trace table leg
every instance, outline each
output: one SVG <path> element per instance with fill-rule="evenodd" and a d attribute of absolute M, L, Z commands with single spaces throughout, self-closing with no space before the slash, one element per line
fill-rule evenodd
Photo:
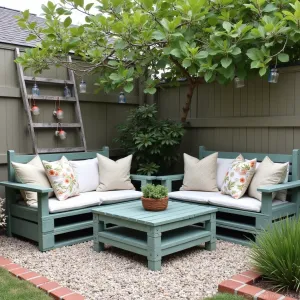
<path fill-rule="evenodd" d="M 148 259 L 148 268 L 153 271 L 157 271 L 161 270 L 161 258 L 162 260 L 161 251 L 161 233 L 160 228 L 151 228 L 147 234 L 148 255 L 147 257 Z"/>
<path fill-rule="evenodd" d="M 105 226 L 104 222 L 100 221 L 98 215 L 94 214 L 93 219 L 93 230 L 94 240 L 93 249 L 98 252 L 104 251 L 104 243 L 99 242 L 99 232 L 103 231 L 105 230 Z"/>
<path fill-rule="evenodd" d="M 216 215 L 214 212 L 211 216 L 210 220 L 206 221 L 205 226 L 205 230 L 210 231 L 211 233 L 210 241 L 205 243 L 205 249 L 211 251 L 216 250 Z"/>

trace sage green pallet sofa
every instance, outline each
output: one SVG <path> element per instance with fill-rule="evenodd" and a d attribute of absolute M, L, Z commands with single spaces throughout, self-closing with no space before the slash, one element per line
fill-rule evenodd
<path fill-rule="evenodd" d="M 6 200 L 7 230 L 7 235 L 11 236 L 15 235 L 29 239 L 38 243 L 39 250 L 43 251 L 87 241 L 93 239 L 93 224 L 92 209 L 104 204 L 111 205 L 114 203 L 139 199 L 142 193 L 135 191 L 89 192 L 80 194 L 80 196 L 70 198 L 64 201 L 59 201 L 54 198 L 49 199 L 48 194 L 52 189 L 20 183 L 16 182 L 14 169 L 10 162 L 26 163 L 33 159 L 36 155 L 20 155 L 11 150 L 7 152 L 8 168 L 8 181 L 0 183 L 5 188 Z M 103 150 L 95 152 L 89 152 L 42 154 L 40 156 L 42 160 L 53 161 L 59 160 L 63 155 L 69 160 L 82 160 L 95 158 L 97 153 L 107 156 L 109 156 L 109 148 L 104 146 Z M 25 190 L 37 192 L 38 196 L 38 205 L 26 206 L 20 197 L 19 190 Z M 137 175 L 131 175 L 131 180 L 139 182 L 141 186 L 151 182 L 156 177 Z"/>
<path fill-rule="evenodd" d="M 190 191 L 182 191 L 172 192 L 174 182 L 179 181 L 183 179 L 183 174 L 157 177 L 169 191 L 169 198 L 181 201 L 187 201 L 196 202 L 202 205 L 212 205 L 218 208 L 217 217 L 217 238 L 228 241 L 245 245 L 249 245 L 249 240 L 255 240 L 257 235 L 263 228 L 267 228 L 271 224 L 281 220 L 286 217 L 298 217 L 300 204 L 300 161 L 299 159 L 300 151 L 294 149 L 292 155 L 280 154 L 252 153 L 242 153 L 245 159 L 251 159 L 256 158 L 259 163 L 268 155 L 273 162 L 282 163 L 289 162 L 290 164 L 288 179 L 287 183 L 269 186 L 261 187 L 257 190 L 262 192 L 262 201 L 252 198 L 246 196 L 240 199 L 234 199 L 227 195 L 223 195 L 219 193 Z M 284 190 L 288 190 L 288 194 L 287 201 L 272 200 L 272 193 L 278 191 Z M 234 159 L 241 153 L 231 152 L 219 152 L 218 157 L 218 164 L 220 159 Z M 217 151 L 207 151 L 202 145 L 199 149 L 199 158 L 201 159 Z"/>

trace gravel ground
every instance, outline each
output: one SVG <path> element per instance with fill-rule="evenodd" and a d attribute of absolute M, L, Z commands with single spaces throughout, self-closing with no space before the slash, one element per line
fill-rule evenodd
<path fill-rule="evenodd" d="M 9 258 L 25 267 L 37 272 L 83 295 L 92 300 L 131 300 L 135 299 L 142 300 L 177 300 L 181 299 L 200 300 L 217 292 L 217 285 L 222 281 L 249 268 L 248 248 L 233 244 L 219 241 L 217 245 L 217 251 L 212 252 L 206 251 L 200 246 L 165 257 L 162 264 L 162 271 L 156 272 L 151 271 L 146 268 L 146 258 L 118 249 L 110 247 L 106 251 L 99 253 L 94 252 L 92 248 L 92 242 L 88 242 L 54 250 L 43 253 L 39 252 L 36 246 L 28 242 L 13 238 L 8 238 L 2 235 L 0 239 L 0 255 Z"/>

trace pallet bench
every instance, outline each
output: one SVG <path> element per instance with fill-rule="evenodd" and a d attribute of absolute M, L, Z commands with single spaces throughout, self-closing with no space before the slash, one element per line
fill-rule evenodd
<path fill-rule="evenodd" d="M 6 200 L 7 230 L 7 236 L 16 235 L 37 242 L 40 251 L 45 251 L 60 247 L 79 243 L 93 239 L 93 224 L 92 209 L 100 206 L 94 206 L 55 213 L 50 213 L 48 203 L 48 194 L 53 189 L 26 184 L 16 183 L 15 172 L 10 162 L 26 163 L 33 159 L 36 155 L 22 155 L 10 150 L 7 154 L 8 162 L 8 181 L 4 182 L 0 182 L 0 185 L 5 186 Z M 97 153 L 107 156 L 109 156 L 109 147 L 104 147 L 101 151 L 93 152 L 60 153 L 50 154 L 40 154 L 41 160 L 54 161 L 58 160 L 63 156 L 70 160 L 82 160 L 95 158 Z M 25 190 L 37 192 L 38 196 L 38 207 L 36 208 L 26 206 L 19 203 L 21 199 L 19 193 L 20 190 Z M 155 176 L 131 175 L 131 180 L 139 182 L 141 186 L 152 182 Z"/>
<path fill-rule="evenodd" d="M 283 154 L 251 153 L 241 153 L 246 160 L 256 158 L 258 162 L 262 161 L 268 155 L 272 161 L 278 163 L 290 162 L 289 178 L 287 183 L 262 187 L 258 189 L 262 194 L 261 212 L 255 212 L 238 209 L 230 208 L 223 206 L 213 206 L 218 208 L 217 217 L 217 238 L 223 240 L 244 245 L 249 245 L 249 240 L 256 241 L 256 235 L 262 230 L 286 217 L 295 218 L 299 218 L 300 200 L 300 161 L 299 159 L 300 151 L 294 149 L 291 155 Z M 184 174 L 179 175 L 159 176 L 155 179 L 160 181 L 162 185 L 166 186 L 170 192 L 172 192 L 174 182 L 183 180 Z M 272 193 L 284 189 L 288 190 L 288 201 L 279 205 L 272 206 Z M 239 152 L 219 152 L 218 158 L 233 159 L 237 157 L 240 153 Z M 199 151 L 199 158 L 201 159 L 215 152 L 206 150 L 204 146 L 200 146 Z"/>

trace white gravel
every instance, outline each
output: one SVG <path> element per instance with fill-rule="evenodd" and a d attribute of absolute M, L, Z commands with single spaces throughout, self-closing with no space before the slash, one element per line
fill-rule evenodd
<path fill-rule="evenodd" d="M 173 300 L 185 299 L 194 300 L 200 300 L 217 292 L 217 286 L 222 281 L 249 268 L 248 248 L 221 241 L 217 242 L 217 251 L 211 252 L 198 247 L 177 253 L 163 258 L 162 270 L 158 272 L 149 271 L 146 266 L 146 258 L 138 255 L 117 249 L 112 247 L 101 253 L 94 252 L 92 248 L 92 242 L 88 242 L 41 253 L 35 245 L 21 240 L 0 235 L 0 255 L 9 258 L 15 262 L 65 286 L 84 295 L 87 299 L 96 300 L 130 300 L 134 299 L 143 300 L 160 300 L 164 299 Z"/>

